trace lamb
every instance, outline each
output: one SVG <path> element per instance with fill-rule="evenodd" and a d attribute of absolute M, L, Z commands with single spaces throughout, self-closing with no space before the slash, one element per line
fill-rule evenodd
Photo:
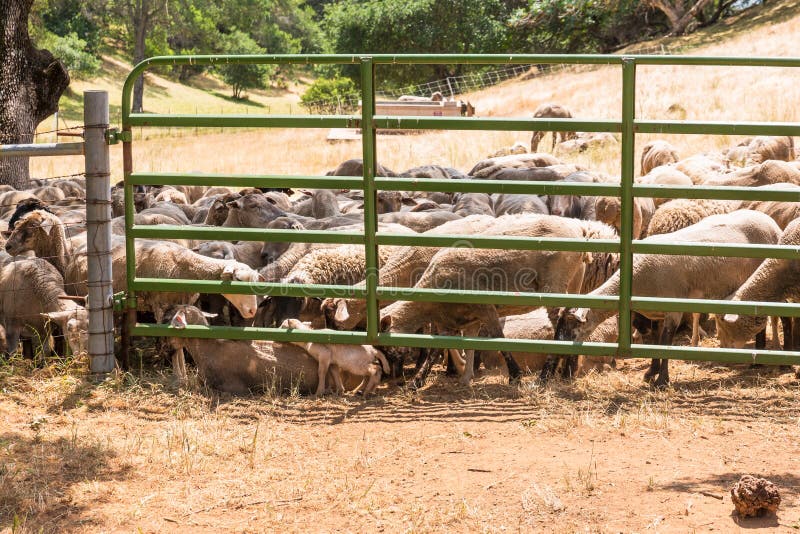
<path fill-rule="evenodd" d="M 543 104 L 536 109 L 533 116 L 535 118 L 554 118 L 561 119 L 572 118 L 571 112 L 564 106 L 557 104 Z M 576 132 L 552 132 L 552 144 L 551 151 L 555 148 L 557 137 L 560 137 L 562 142 L 572 139 L 576 136 Z M 547 131 L 534 131 L 531 140 L 531 144 L 530 153 L 536 153 L 539 143 Z"/>
<path fill-rule="evenodd" d="M 488 158 L 477 163 L 467 174 L 473 178 L 484 179 L 494 179 L 494 175 L 504 169 L 527 169 L 535 167 L 546 167 L 560 164 L 561 161 L 549 154 L 541 153 L 530 153 L 526 154 L 518 154 L 494 158 Z"/>
<path fill-rule="evenodd" d="M 761 264 L 732 294 L 726 295 L 731 301 L 742 301 L 800 302 L 800 271 L 797 267 L 797 260 L 767 258 Z M 718 336 L 721 345 L 726 347 L 743 348 L 746 342 L 766 327 L 767 318 L 763 316 L 756 316 L 732 314 L 715 315 Z M 780 237 L 778 244 L 783 245 L 800 246 L 800 221 L 796 220 L 788 224 Z M 787 336 L 785 331 L 785 343 L 792 349 Z"/>
<path fill-rule="evenodd" d="M 171 337 L 168 342 L 174 350 L 173 367 L 179 376 L 185 377 L 185 369 L 179 369 L 184 359 L 184 351 L 188 351 L 197 366 L 199 376 L 211 387 L 229 393 L 243 395 L 256 391 L 274 389 L 280 392 L 288 392 L 298 388 L 302 393 L 316 389 L 317 366 L 312 358 L 303 350 L 293 345 L 263 341 L 252 341 Z M 170 311 L 170 325 L 177 330 L 183 330 L 189 325 L 208 326 L 207 314 L 194 306 L 180 305 Z"/>
<path fill-rule="evenodd" d="M 648 226 L 656 210 L 653 199 L 642 197 L 635 197 L 633 200 L 633 239 L 639 239 L 645 236 Z M 617 197 L 597 197 L 595 204 L 595 214 L 597 220 L 614 227 L 620 233 L 621 225 L 621 200 Z"/>
<path fill-rule="evenodd" d="M 321 343 L 296 341 L 290 343 L 302 348 L 318 362 L 318 384 L 315 396 L 321 396 L 325 389 L 325 378 L 330 367 L 338 393 L 344 393 L 344 387 L 339 370 L 344 370 L 356 376 L 364 376 L 358 390 L 365 398 L 374 391 L 381 378 L 381 372 L 389 374 L 389 366 L 384 353 L 370 345 L 325 344 Z M 296 330 L 312 330 L 309 326 L 296 319 L 287 319 L 281 323 L 280 327 Z"/>
<path fill-rule="evenodd" d="M 675 199 L 661 205 L 653 214 L 646 231 L 647 236 L 671 233 L 694 224 L 711 215 L 729 213 L 739 208 L 739 201 L 729 201 L 709 199 Z"/>
<path fill-rule="evenodd" d="M 638 296 L 688 298 L 722 299 L 739 287 L 758 267 L 761 260 L 750 258 L 697 257 L 647 254 L 634 256 L 632 293 Z M 764 214 L 749 210 L 740 210 L 729 214 L 713 215 L 687 228 L 668 234 L 645 238 L 645 242 L 718 242 L 748 244 L 776 244 L 780 231 L 773 220 Z M 561 309 L 556 326 L 556 339 L 560 341 L 585 341 L 598 325 L 615 314 L 614 310 L 604 310 L 584 308 Z M 649 312 L 639 312 L 650 320 L 663 322 L 658 344 L 671 345 L 676 330 L 683 316 L 682 312 Z M 644 379 L 653 380 L 656 387 L 665 387 L 669 382 L 668 359 L 654 359 Z M 620 276 L 618 270 L 610 279 L 589 294 L 594 295 L 619 295 Z M 542 371 L 542 379 L 546 378 L 554 371 L 559 358 L 551 356 Z M 575 359 L 571 357 L 566 369 L 573 368 Z"/>
<path fill-rule="evenodd" d="M 582 288 L 587 265 L 601 259 L 603 254 L 597 254 L 597 259 L 588 253 L 528 250 L 501 250 L 458 248 L 449 248 L 438 251 L 414 287 L 419 288 L 445 287 L 458 289 L 527 292 L 547 291 L 557 293 L 576 293 Z M 396 302 L 381 310 L 381 331 L 396 333 L 401 332 L 414 333 L 428 323 L 432 323 L 437 330 L 465 331 L 474 336 L 484 326 L 489 337 L 502 337 L 503 333 L 499 321 L 499 316 L 528 311 L 537 306 L 504 306 L 499 309 L 491 304 L 430 303 L 426 302 Z M 593 236 L 615 236 L 613 229 L 593 221 L 580 221 L 552 216 L 529 215 L 502 217 L 486 230 L 485 234 L 533 237 L 559 237 L 582 238 Z M 519 379 L 520 370 L 510 353 L 504 351 L 503 356 L 506 362 L 511 383 Z M 473 374 L 474 351 L 467 351 L 465 371 L 461 378 L 461 384 L 469 384 Z M 392 348 L 388 349 L 396 359 L 403 360 L 404 349 Z"/>
<path fill-rule="evenodd" d="M 672 163 L 677 163 L 679 159 L 676 148 L 667 142 L 660 140 L 655 140 L 647 143 L 642 149 L 640 167 L 640 173 L 642 176 L 646 175 L 654 168 Z"/>

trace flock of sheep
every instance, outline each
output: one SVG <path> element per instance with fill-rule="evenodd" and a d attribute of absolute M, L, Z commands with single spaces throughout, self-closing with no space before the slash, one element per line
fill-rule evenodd
<path fill-rule="evenodd" d="M 53 349 L 50 336 L 60 330 L 73 351 L 84 350 L 88 315 L 76 296 L 87 294 L 84 182 L 74 179 L 32 184 L 28 191 L 15 191 L 4 185 L 0 199 L 1 219 L 8 223 L 0 276 L 0 320 L 6 352 L 14 352 L 21 338 L 47 354 Z M 189 352 L 201 376 L 215 388 L 243 393 L 275 380 L 284 388 L 291 380 L 307 391 L 325 392 L 328 377 L 340 392 L 362 380 L 359 390 L 368 395 L 387 374 L 402 375 L 403 364 L 414 354 L 417 369 L 410 385 L 420 388 L 432 366 L 444 356 L 463 384 L 469 384 L 478 366 L 504 364 L 513 383 L 526 371 L 575 373 L 606 360 L 504 352 L 500 354 L 308 343 L 292 344 L 174 337 L 168 341 L 175 376 L 186 378 L 185 352 Z M 379 232 L 560 238 L 617 239 L 620 226 L 620 199 L 589 196 L 379 191 L 378 196 Z M 379 247 L 379 286 L 601 295 L 617 295 L 620 287 L 617 253 L 392 246 Z M 312 244 L 138 239 L 135 244 L 138 277 L 322 284 L 365 285 L 364 246 Z M 206 225 L 227 227 L 363 231 L 363 192 L 338 190 L 294 191 L 191 186 L 139 187 L 135 194 L 135 225 Z M 613 342 L 618 338 L 615 311 L 594 309 L 537 309 L 532 306 L 397 301 L 380 303 L 380 329 L 385 332 Z M 635 198 L 633 238 L 653 242 L 720 242 L 742 244 L 800 244 L 800 203 Z M 139 318 L 183 328 L 191 324 L 357 330 L 365 326 L 366 304 L 359 299 L 138 292 Z M 797 269 L 793 261 L 663 255 L 635 255 L 633 269 L 633 294 L 640 296 L 773 301 L 795 301 Z M 669 143 L 655 140 L 642 148 L 640 184 L 703 185 L 800 189 L 800 168 L 791 137 L 754 137 L 722 153 L 697 154 L 682 159 Z M 479 179 L 566 182 L 616 182 L 619 178 L 561 161 L 549 154 L 515 150 L 507 154 L 484 159 L 467 172 L 429 164 L 396 173 L 379 165 L 376 175 L 461 180 Z M 685 318 L 691 319 L 693 345 L 714 326 L 722 346 L 741 347 L 755 337 L 757 346 L 764 346 L 766 317 L 723 315 L 701 324 L 700 314 L 648 313 L 634 315 L 635 338 L 669 346 Z M 122 186 L 112 188 L 113 291 L 126 290 Z M 645 377 L 659 387 L 669 383 L 667 359 L 654 360 Z M 362 161 L 349 159 L 327 174 L 341 176 L 361 176 Z M 783 319 L 784 349 L 793 348 L 792 321 Z M 773 341 L 777 340 L 778 320 L 774 320 Z"/>

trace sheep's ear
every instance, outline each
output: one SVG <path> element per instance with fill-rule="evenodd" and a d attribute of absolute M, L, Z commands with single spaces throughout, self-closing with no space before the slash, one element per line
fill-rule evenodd
<path fill-rule="evenodd" d="M 380 332 L 384 332 L 388 331 L 391 326 L 392 322 L 392 318 L 391 315 L 388 315 L 381 318 L 380 323 Z"/>
<path fill-rule="evenodd" d="M 256 278 L 258 282 L 266 282 L 266 278 L 263 274 L 259 273 L 258 272 Z"/>
<path fill-rule="evenodd" d="M 274 205 L 276 204 L 276 200 L 274 198 L 267 196 L 265 196 L 266 201 Z"/>
<path fill-rule="evenodd" d="M 588 312 L 589 308 L 578 308 L 580 309 L 575 309 L 572 313 L 572 314 L 575 318 L 577 320 L 582 323 L 585 323 L 587 319 Z"/>
<path fill-rule="evenodd" d="M 185 329 L 187 325 L 185 315 L 182 311 L 180 311 L 174 315 L 170 322 L 171 326 L 177 329 Z"/>
<path fill-rule="evenodd" d="M 345 299 L 340 299 L 336 306 L 336 309 L 334 317 L 335 321 L 342 322 L 346 321 L 349 317 L 349 313 Z"/>
<path fill-rule="evenodd" d="M 411 206 L 415 206 L 419 204 L 419 203 L 416 199 L 409 197 L 403 197 L 402 200 L 402 204 L 404 205 Z"/>
<path fill-rule="evenodd" d="M 215 313 L 210 313 L 202 311 L 201 312 L 203 316 L 203 317 L 211 319 L 211 318 L 215 318 L 219 315 Z"/>
<path fill-rule="evenodd" d="M 737 314 L 726 314 L 723 316 L 723 320 L 728 323 L 734 323 L 738 321 L 739 319 L 739 315 Z"/>

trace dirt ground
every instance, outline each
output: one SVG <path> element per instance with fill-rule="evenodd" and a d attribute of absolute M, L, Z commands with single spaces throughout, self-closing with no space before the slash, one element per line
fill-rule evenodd
<path fill-rule="evenodd" d="M 421 393 L 383 385 L 367 402 L 355 397 L 312 399 L 295 396 L 232 397 L 215 395 L 196 382 L 183 389 L 173 385 L 169 372 L 117 374 L 97 384 L 88 379 L 77 361 L 33 372 L 18 362 L 0 369 L 0 532 L 734 532 L 754 528 L 780 532 L 800 530 L 800 386 L 794 375 L 774 369 L 673 362 L 673 387 L 658 393 L 641 382 L 645 362 L 631 361 L 624 369 L 541 386 L 529 376 L 519 388 L 508 386 L 500 372 L 486 371 L 471 388 L 462 387 L 438 369 Z M 783 500 L 777 515 L 740 521 L 733 513 L 728 489 L 745 473 L 766 477 L 779 486 Z"/>

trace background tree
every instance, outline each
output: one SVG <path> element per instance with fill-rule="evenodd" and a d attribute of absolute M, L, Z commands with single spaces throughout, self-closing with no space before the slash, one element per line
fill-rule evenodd
<path fill-rule="evenodd" d="M 164 22 L 158 18 L 167 13 L 167 0 L 112 0 L 118 20 L 122 22 L 128 38 L 128 42 L 132 47 L 132 62 L 137 64 L 146 58 L 146 38 L 156 25 Z M 143 101 L 144 79 L 141 75 L 135 82 L 133 88 L 132 111 L 137 113 L 143 111 Z"/>
<path fill-rule="evenodd" d="M 3 0 L 0 4 L 0 99 L 0 144 L 32 142 L 35 130 L 39 123 L 57 110 L 59 98 L 69 84 L 69 75 L 63 64 L 48 51 L 35 48 L 30 38 L 28 30 L 28 18 L 34 0 Z M 28 158 L 0 158 L 0 183 L 9 184 L 21 190 L 29 180 Z"/>
<path fill-rule="evenodd" d="M 645 0 L 646 4 L 663 12 L 666 16 L 670 25 L 670 34 L 675 35 L 679 35 L 684 33 L 691 22 L 696 19 L 702 20 L 704 10 L 709 6 L 714 5 L 714 0 Z"/>
<path fill-rule="evenodd" d="M 224 64 L 217 67 L 224 81 L 232 87 L 234 98 L 238 99 L 242 98 L 242 92 L 246 89 L 266 87 L 265 79 L 267 75 L 274 73 L 275 67 L 271 65 L 247 64 Z M 221 43 L 223 52 L 227 54 L 264 54 L 265 50 L 246 34 L 238 30 L 234 30 L 231 34 L 224 35 Z"/>

